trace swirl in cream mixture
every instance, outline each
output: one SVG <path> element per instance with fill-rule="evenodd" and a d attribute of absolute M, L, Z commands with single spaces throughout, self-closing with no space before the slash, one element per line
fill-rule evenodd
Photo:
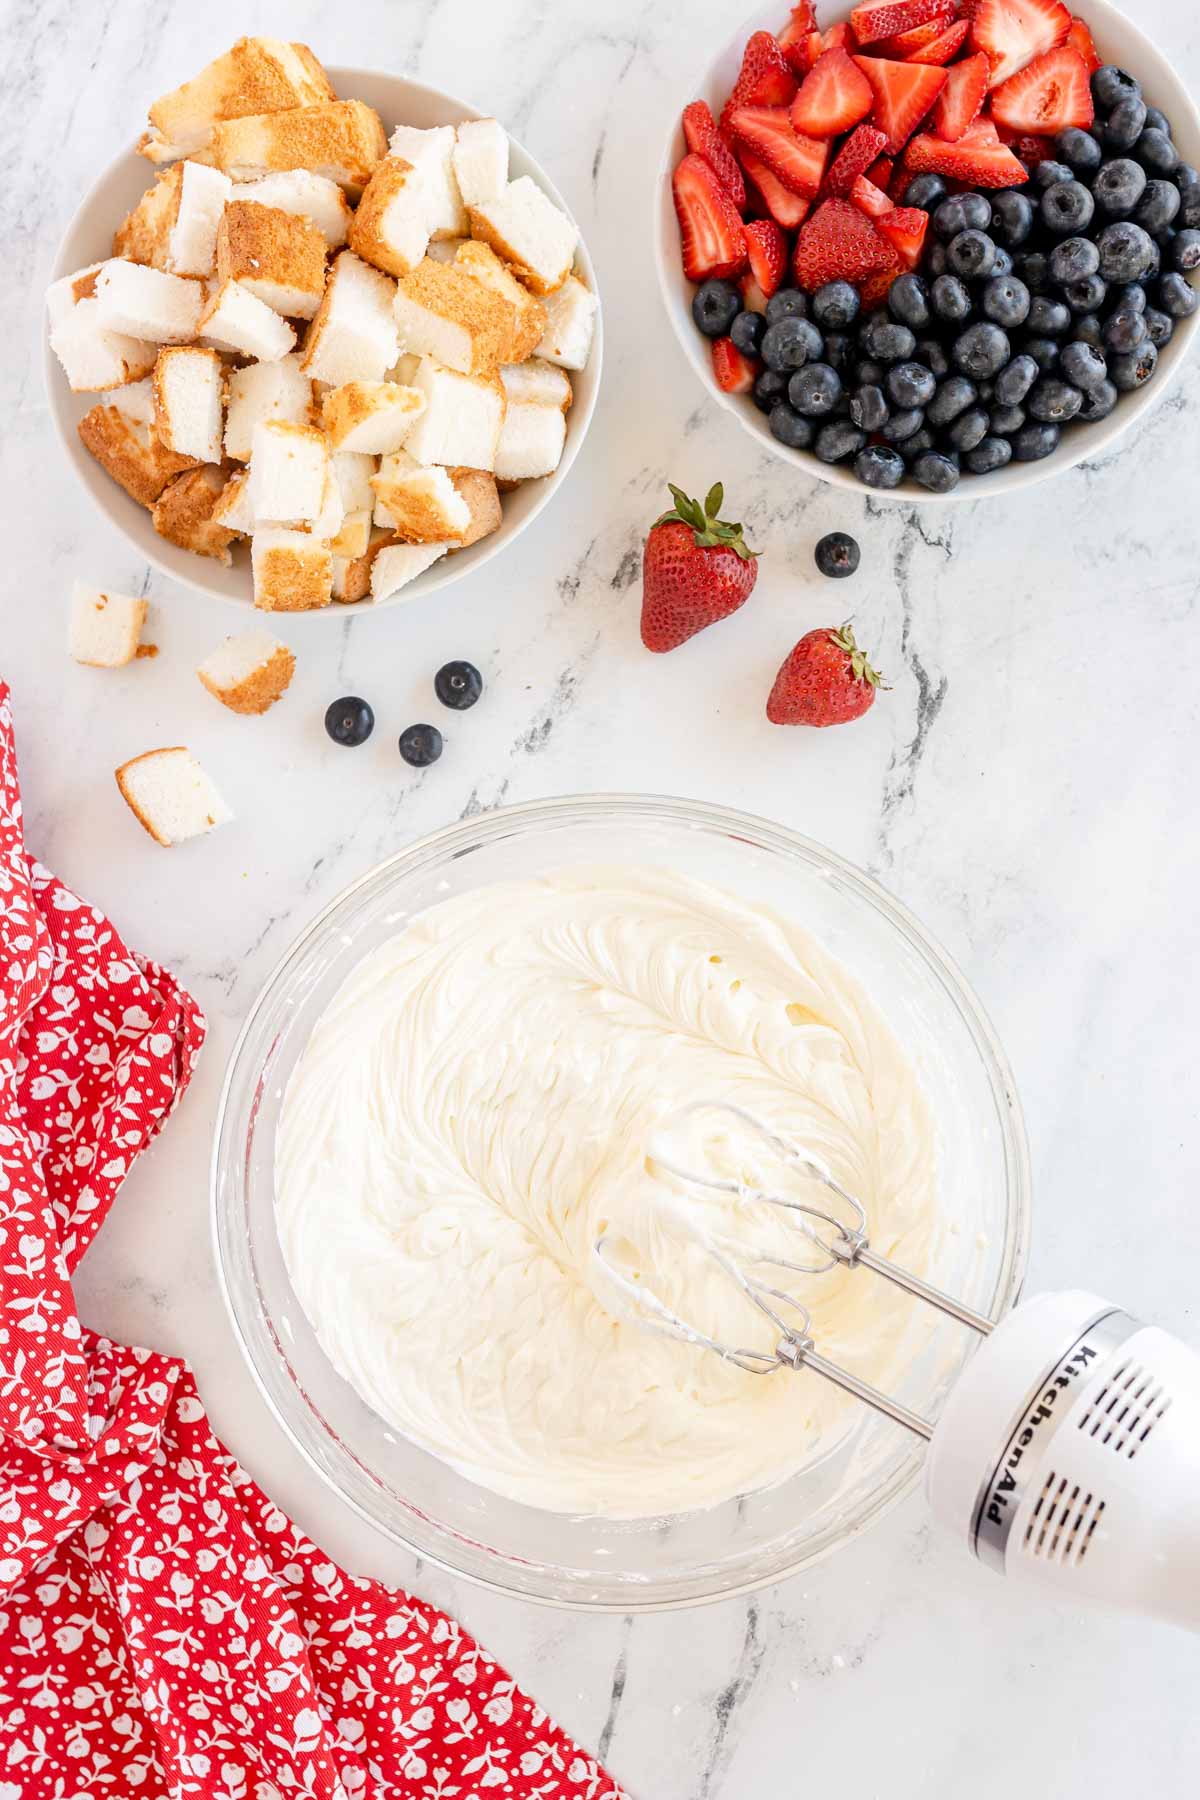
<path fill-rule="evenodd" d="M 356 967 L 318 1022 L 287 1087 L 277 1139 L 277 1222 L 291 1281 L 327 1356 L 375 1412 L 484 1487 L 535 1506 L 629 1518 L 709 1506 L 791 1475 L 858 1419 L 856 1405 L 813 1375 L 751 1375 L 705 1351 L 638 1328 L 592 1254 L 600 1235 L 621 1243 L 665 1301 L 718 1339 L 770 1349 L 776 1333 L 684 1231 L 646 1152 L 652 1138 L 696 1098 L 731 1100 L 818 1156 L 867 1209 L 874 1246 L 921 1273 L 936 1263 L 940 1238 L 932 1127 L 915 1074 L 875 1007 L 852 976 L 799 927 L 725 892 L 665 871 L 632 868 L 566 869 L 547 878 L 486 886 L 432 907 Z M 843 1270 L 789 1281 L 810 1307 L 819 1347 L 887 1387 L 911 1350 L 913 1306 L 874 1276 Z M 677 1160 L 778 1187 L 781 1173 L 757 1138 L 717 1116 L 687 1121 Z M 756 1245 L 790 1228 L 740 1203 L 695 1199 L 704 1222 Z"/>

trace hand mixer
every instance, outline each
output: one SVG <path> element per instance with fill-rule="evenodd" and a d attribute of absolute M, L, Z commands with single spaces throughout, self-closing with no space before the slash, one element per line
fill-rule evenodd
<path fill-rule="evenodd" d="M 786 1212 L 814 1253 L 802 1262 L 693 1225 L 692 1235 L 780 1334 L 773 1350 L 760 1351 L 718 1342 L 678 1315 L 644 1281 L 620 1269 L 608 1238 L 599 1239 L 594 1251 L 608 1279 L 632 1303 L 644 1325 L 710 1351 L 752 1374 L 811 1370 L 929 1443 L 925 1488 L 933 1514 L 982 1562 L 1011 1578 L 1200 1628 L 1200 1356 L 1169 1332 L 1143 1324 L 1115 1305 L 1083 1290 L 1048 1293 L 1021 1304 L 997 1325 L 871 1249 L 865 1209 L 818 1160 L 736 1105 L 700 1100 L 679 1117 L 707 1111 L 731 1116 L 760 1137 L 789 1169 L 821 1185 L 841 1204 L 847 1219 L 807 1202 L 680 1166 L 652 1145 L 649 1160 L 684 1184 Z M 887 1280 L 978 1334 L 982 1346 L 959 1375 L 936 1421 L 926 1419 L 820 1354 L 810 1332 L 811 1315 L 799 1299 L 755 1273 L 765 1265 L 814 1276 L 839 1265 Z"/>

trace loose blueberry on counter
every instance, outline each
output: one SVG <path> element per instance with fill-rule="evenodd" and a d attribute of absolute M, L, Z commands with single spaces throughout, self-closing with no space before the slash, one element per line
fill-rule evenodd
<path fill-rule="evenodd" d="M 959 479 L 959 467 L 948 455 L 932 450 L 924 450 L 914 461 L 911 466 L 914 478 L 925 488 L 936 493 L 947 493 L 957 486 Z"/>
<path fill-rule="evenodd" d="M 767 368 L 782 373 L 789 373 L 803 366 L 805 362 L 819 358 L 823 350 L 823 341 L 820 331 L 810 321 L 797 315 L 788 315 L 768 325 L 761 340 L 760 353 Z"/>
<path fill-rule="evenodd" d="M 331 703 L 326 711 L 324 721 L 326 732 L 334 742 L 344 747 L 358 747 L 370 737 L 375 723 L 373 710 L 367 701 L 357 696 L 344 696 Z"/>
<path fill-rule="evenodd" d="M 904 476 L 905 468 L 903 460 L 896 450 L 883 446 L 871 446 L 860 451 L 855 460 L 855 471 L 861 481 L 870 488 L 887 489 L 896 487 Z"/>
<path fill-rule="evenodd" d="M 443 749 L 442 733 L 434 726 L 424 722 L 408 726 L 399 739 L 399 751 L 403 760 L 411 766 L 420 768 L 429 766 L 441 757 Z"/>
<path fill-rule="evenodd" d="M 1002 437 L 987 436 L 977 446 L 966 454 L 965 459 L 968 470 L 973 474 L 988 474 L 1006 466 L 1013 457 L 1012 444 Z"/>
<path fill-rule="evenodd" d="M 1075 127 L 1071 127 L 1062 131 L 1055 140 L 1055 147 L 1061 161 L 1068 165 L 1077 175 L 1092 174 L 1098 169 L 1103 158 L 1100 144 L 1094 133 Z"/>
<path fill-rule="evenodd" d="M 1131 150 L 1146 128 L 1147 109 L 1141 97 L 1129 97 L 1118 102 L 1105 121 L 1097 125 L 1097 134 L 1104 148 L 1122 151 Z"/>
<path fill-rule="evenodd" d="M 1020 354 L 1013 358 L 1000 370 L 995 379 L 995 397 L 1004 406 L 1020 405 L 1038 377 L 1039 366 L 1036 360 L 1027 354 Z"/>
<path fill-rule="evenodd" d="M 1050 455 L 1059 445 L 1061 434 L 1059 427 L 1052 423 L 1035 423 L 1024 426 L 1011 441 L 1014 457 L 1020 461 L 1037 461 Z"/>
<path fill-rule="evenodd" d="M 761 345 L 761 341 L 766 329 L 766 322 L 763 315 L 754 311 L 747 310 L 741 312 L 734 318 L 729 334 L 734 345 L 744 356 L 752 358 L 758 357 Z"/>
<path fill-rule="evenodd" d="M 1009 189 L 996 192 L 992 200 L 989 227 L 993 239 L 1009 250 L 1017 250 L 1030 235 L 1034 221 L 1034 208 L 1028 196 L 1018 190 Z M 1100 154 L 1097 147 L 1097 163 Z"/>
<path fill-rule="evenodd" d="M 1095 202 L 1091 193 L 1082 183 L 1072 178 L 1067 180 L 1053 183 L 1043 192 L 1040 207 L 1042 221 L 1050 231 L 1060 235 L 1079 233 L 1086 229 L 1094 214 Z"/>
<path fill-rule="evenodd" d="M 768 324 L 775 324 L 787 318 L 806 318 L 808 306 L 807 297 L 801 290 L 792 288 L 781 288 L 767 301 L 765 314 Z"/>
<path fill-rule="evenodd" d="M 860 297 L 854 286 L 847 281 L 837 280 L 825 284 L 816 290 L 811 299 L 812 320 L 824 330 L 838 332 L 845 331 L 858 317 L 860 310 Z"/>
<path fill-rule="evenodd" d="M 1093 196 L 1100 211 L 1111 217 L 1125 217 L 1131 214 L 1141 198 L 1147 184 L 1146 172 L 1139 164 L 1128 158 L 1117 158 L 1103 163 L 1093 180 Z"/>
<path fill-rule="evenodd" d="M 824 535 L 817 543 L 814 550 L 814 557 L 818 570 L 825 576 L 832 579 L 843 579 L 855 573 L 860 563 L 860 549 L 856 541 L 848 534 L 838 530 Z"/>
<path fill-rule="evenodd" d="M 867 384 L 858 388 L 850 398 L 850 417 L 854 425 L 867 432 L 881 431 L 889 416 L 889 409 L 883 389 L 875 384 Z"/>
<path fill-rule="evenodd" d="M 807 449 L 812 445 L 814 429 L 812 422 L 794 409 L 787 400 L 780 400 L 772 407 L 768 416 L 768 426 L 773 436 L 786 446 L 795 449 Z"/>
<path fill-rule="evenodd" d="M 927 408 L 927 418 L 932 425 L 939 428 L 948 425 L 969 407 L 976 403 L 978 396 L 976 384 L 967 377 L 953 374 L 942 382 Z"/>
<path fill-rule="evenodd" d="M 1157 306 L 1163 312 L 1177 320 L 1189 317 L 1195 312 L 1200 299 L 1200 295 L 1179 272 L 1171 271 L 1161 276 L 1156 285 Z"/>
<path fill-rule="evenodd" d="M 434 681 L 435 693 L 441 703 L 452 710 L 465 710 L 475 705 L 483 692 L 483 679 L 478 669 L 468 662 L 459 660 L 447 663 L 437 671 Z"/>
<path fill-rule="evenodd" d="M 965 321 L 970 316 L 972 309 L 971 295 L 965 284 L 956 276 L 948 273 L 937 276 L 930 291 L 930 301 L 933 312 L 940 319 L 954 323 Z"/>
<path fill-rule="evenodd" d="M 830 464 L 835 463 L 861 450 L 867 441 L 867 434 L 848 421 L 839 420 L 824 424 L 817 432 L 814 449 L 818 459 Z"/>
<path fill-rule="evenodd" d="M 813 362 L 798 370 L 791 378 L 788 385 L 788 399 L 794 409 L 807 417 L 824 417 L 833 412 L 842 394 L 842 384 L 838 375 L 829 365 L 821 362 Z"/>
<path fill-rule="evenodd" d="M 1141 87 L 1137 79 L 1116 65 L 1106 64 L 1094 71 L 1091 77 L 1091 89 L 1094 101 L 1099 108 L 1108 111 L 1126 99 L 1141 98 Z"/>
<path fill-rule="evenodd" d="M 1084 394 L 1094 391 L 1103 385 L 1107 377 L 1107 361 L 1103 351 L 1082 341 L 1072 341 L 1063 348 L 1059 359 L 1063 377 Z"/>
<path fill-rule="evenodd" d="M 906 187 L 903 199 L 903 205 L 929 211 L 946 196 L 946 185 L 942 177 L 930 173 L 916 176 Z"/>
<path fill-rule="evenodd" d="M 1109 373 L 1114 386 L 1121 392 L 1133 391 L 1148 381 L 1155 371 L 1158 355 L 1157 346 L 1147 337 L 1136 349 L 1125 354 L 1113 356 L 1109 361 Z"/>
<path fill-rule="evenodd" d="M 926 286 L 922 278 L 914 273 L 906 272 L 896 277 L 892 283 L 887 296 L 888 309 L 897 321 L 915 331 L 928 325 L 931 317 Z"/>
<path fill-rule="evenodd" d="M 742 308 L 741 294 L 733 284 L 719 279 L 709 279 L 697 289 L 692 302 L 693 320 L 702 333 L 712 339 L 729 334 L 730 327 Z"/>
<path fill-rule="evenodd" d="M 1018 277 L 1006 275 L 993 275 L 983 286 L 980 296 L 980 306 L 985 316 L 1007 330 L 1012 330 L 1023 323 L 1028 316 L 1031 300 L 1029 290 Z"/>
<path fill-rule="evenodd" d="M 948 269 L 953 274 L 965 280 L 983 279 L 991 273 L 995 256 L 995 244 L 983 229 L 967 228 L 948 241 L 946 252 Z"/>
<path fill-rule="evenodd" d="M 957 337 L 952 348 L 952 360 L 962 372 L 976 379 L 994 376 L 1010 359 L 1011 347 L 1006 333 L 995 323 L 983 322 L 969 326 Z"/>
<path fill-rule="evenodd" d="M 755 381 L 752 397 L 755 405 L 763 412 L 770 413 L 773 407 L 786 396 L 788 377 L 780 372 L 772 370 L 764 370 Z"/>
<path fill-rule="evenodd" d="M 1169 259 L 1173 272 L 1190 272 L 1200 266 L 1200 230 L 1193 228 L 1178 232 L 1169 245 Z"/>
<path fill-rule="evenodd" d="M 1115 386 L 1110 380 L 1105 380 L 1096 388 L 1084 394 L 1083 403 L 1077 417 L 1080 422 L 1089 423 L 1098 421 L 1108 416 L 1116 405 L 1119 396 Z"/>

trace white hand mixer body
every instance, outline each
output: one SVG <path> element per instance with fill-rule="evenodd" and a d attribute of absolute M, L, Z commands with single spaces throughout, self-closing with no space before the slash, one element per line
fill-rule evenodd
<path fill-rule="evenodd" d="M 649 1158 L 679 1182 L 784 1209 L 820 1257 L 804 1264 L 771 1251 L 760 1256 L 722 1234 L 694 1228 L 692 1233 L 780 1333 L 772 1353 L 719 1344 L 672 1311 L 640 1277 L 621 1272 L 604 1238 L 595 1247 L 603 1272 L 649 1327 L 710 1350 L 756 1374 L 808 1368 L 929 1442 L 925 1487 L 933 1515 L 981 1561 L 1018 1582 L 1056 1589 L 1068 1596 L 1115 1605 L 1200 1630 L 1200 1356 L 1170 1332 L 1142 1324 L 1110 1303 L 1082 1290 L 1045 1294 L 1020 1305 L 997 1325 L 874 1253 L 867 1240 L 865 1211 L 815 1159 L 781 1139 L 752 1115 L 728 1103 L 698 1101 L 686 1112 L 723 1111 L 762 1136 L 790 1168 L 822 1184 L 850 1211 L 852 1225 L 813 1205 L 683 1168 L 654 1146 Z M 842 1265 L 872 1271 L 976 1331 L 983 1341 L 952 1389 L 936 1422 L 930 1422 L 823 1357 L 810 1336 L 808 1311 L 794 1295 L 751 1272 L 764 1263 L 807 1275 Z"/>

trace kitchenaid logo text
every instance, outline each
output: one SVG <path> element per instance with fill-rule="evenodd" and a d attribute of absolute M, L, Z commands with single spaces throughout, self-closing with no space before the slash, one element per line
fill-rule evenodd
<path fill-rule="evenodd" d="M 1060 1364 L 1048 1383 L 1031 1404 L 1021 1425 L 1011 1440 L 993 1481 L 986 1504 L 985 1517 L 994 1525 L 1001 1526 L 1019 1483 L 1019 1470 L 1027 1453 L 1044 1426 L 1054 1418 L 1064 1394 L 1068 1393 L 1081 1375 L 1087 1372 L 1099 1353 L 1096 1347 L 1085 1342 L 1077 1345 Z"/>

